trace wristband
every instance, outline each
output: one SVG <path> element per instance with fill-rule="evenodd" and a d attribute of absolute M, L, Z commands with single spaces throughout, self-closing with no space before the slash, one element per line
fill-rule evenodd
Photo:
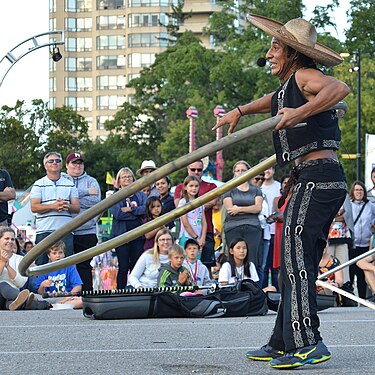
<path fill-rule="evenodd" d="M 245 116 L 244 115 L 240 109 L 240 107 L 238 106 L 236 107 L 239 112 L 241 116 Z"/>

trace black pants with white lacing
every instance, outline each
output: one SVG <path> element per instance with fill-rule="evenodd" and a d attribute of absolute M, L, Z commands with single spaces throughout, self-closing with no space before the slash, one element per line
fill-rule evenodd
<path fill-rule="evenodd" d="M 315 283 L 318 273 L 318 267 L 324 248 L 331 223 L 344 201 L 346 193 L 346 186 L 345 177 L 341 163 L 329 161 L 333 159 L 320 159 L 306 162 L 298 169 L 293 192 L 284 214 L 284 221 L 283 238 L 281 250 L 281 266 L 280 270 L 281 292 L 281 297 L 275 325 L 269 344 L 276 349 L 288 351 L 311 345 L 322 339 L 319 330 L 319 319 L 317 315 L 316 287 Z"/>

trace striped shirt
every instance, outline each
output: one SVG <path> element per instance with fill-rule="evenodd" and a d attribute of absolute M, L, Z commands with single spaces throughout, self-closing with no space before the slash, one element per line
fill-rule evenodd
<path fill-rule="evenodd" d="M 61 177 L 56 181 L 51 180 L 46 176 L 35 182 L 31 190 L 30 199 L 36 198 L 39 199 L 41 204 L 52 204 L 58 199 L 64 199 L 67 203 L 71 203 L 72 198 L 78 198 L 78 191 L 74 184 L 74 183 L 63 177 Z M 36 225 L 37 229 L 36 233 L 51 232 L 56 230 L 71 221 L 72 217 L 71 213 L 68 211 L 63 211 L 51 210 L 44 213 L 36 213 Z"/>

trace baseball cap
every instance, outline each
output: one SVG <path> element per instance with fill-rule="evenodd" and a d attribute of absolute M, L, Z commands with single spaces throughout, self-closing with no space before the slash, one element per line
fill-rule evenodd
<path fill-rule="evenodd" d="M 74 153 L 69 154 L 66 158 L 66 162 L 67 164 L 72 161 L 76 160 L 80 160 L 84 161 L 84 159 L 81 153 L 76 152 Z"/>

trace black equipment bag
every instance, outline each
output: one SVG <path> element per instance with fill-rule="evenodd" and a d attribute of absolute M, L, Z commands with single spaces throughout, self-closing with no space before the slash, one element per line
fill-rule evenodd
<path fill-rule="evenodd" d="M 156 294 L 148 293 L 141 293 L 143 294 L 129 295 L 111 295 L 89 296 L 82 297 L 83 305 L 83 315 L 88 318 L 104 320 L 117 319 L 128 319 L 149 318 L 152 310 Z"/>
<path fill-rule="evenodd" d="M 185 297 L 180 296 L 170 293 L 161 293 L 156 298 L 154 314 L 153 316 L 158 318 L 169 317 L 218 317 L 220 316 L 233 317 L 265 315 L 268 311 L 266 295 L 260 287 L 251 280 L 247 279 L 241 281 L 235 286 L 224 287 L 215 292 L 205 296 Z"/>
<path fill-rule="evenodd" d="M 191 317 L 217 317 L 224 316 L 233 317 L 263 315 L 267 314 L 267 299 L 265 294 L 259 286 L 251 280 L 243 280 L 236 286 L 222 288 L 215 292 L 204 296 L 200 295 L 189 297 L 180 296 L 177 294 L 167 292 L 149 293 L 142 293 L 134 295 L 114 295 L 88 296 L 82 297 L 83 301 L 83 315 L 88 318 L 97 319 L 121 319 Z"/>
<path fill-rule="evenodd" d="M 327 309 L 331 307 L 335 307 L 336 299 L 336 295 L 325 295 L 317 294 L 317 305 L 318 311 L 321 311 Z M 277 312 L 278 307 L 280 300 L 280 293 L 278 292 L 267 292 L 267 300 L 268 308 L 273 311 Z"/>

